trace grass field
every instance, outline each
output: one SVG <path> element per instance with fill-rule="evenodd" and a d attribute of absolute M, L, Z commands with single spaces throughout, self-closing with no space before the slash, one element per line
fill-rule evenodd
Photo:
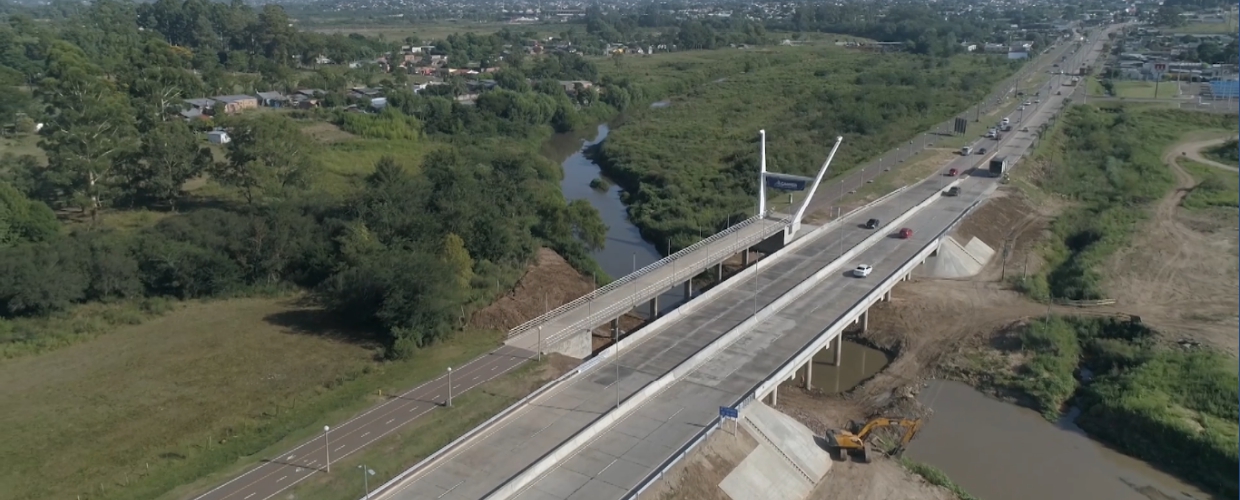
<path fill-rule="evenodd" d="M 0 156 L 7 154 L 12 154 L 16 156 L 27 155 L 32 155 L 38 158 L 42 164 L 46 164 L 47 159 L 46 155 L 38 146 L 39 136 L 35 134 L 25 134 L 20 136 L 0 138 Z"/>
<path fill-rule="evenodd" d="M 1151 99 L 1155 98 L 1166 99 L 1175 98 L 1179 96 L 1178 82 L 1163 82 L 1159 83 L 1142 81 L 1114 81 L 1113 84 L 1115 91 L 1117 97 L 1128 98 Z"/>
<path fill-rule="evenodd" d="M 573 359 L 554 356 L 539 363 L 528 363 L 455 399 L 453 407 L 430 413 L 393 435 L 360 452 L 337 461 L 333 458 L 333 475 L 318 475 L 291 490 L 290 496 L 301 500 L 355 500 L 362 496 L 365 487 L 372 489 L 389 480 L 551 380 L 555 379 L 576 364 Z M 375 472 L 364 485 L 361 467 Z"/>
<path fill-rule="evenodd" d="M 1041 244 L 1040 252 L 1047 261 L 1043 271 L 1018 283 L 1022 290 L 1040 300 L 1050 299 L 1091 300 L 1106 298 L 1099 269 L 1104 261 L 1126 244 L 1148 214 L 1148 208 L 1174 186 L 1174 178 L 1161 159 L 1164 149 L 1194 130 L 1226 130 L 1235 128 L 1234 117 L 1174 110 L 1130 107 L 1117 103 L 1108 103 L 1110 110 L 1104 111 L 1094 106 L 1075 106 L 1067 111 L 1029 156 L 1032 167 L 1018 169 L 1013 177 L 1073 203 L 1073 207 L 1059 216 L 1051 225 L 1053 236 Z"/>
<path fill-rule="evenodd" d="M 390 391 L 439 375 L 446 366 L 469 360 L 495 345 L 495 335 L 475 332 L 419 352 L 413 360 L 396 363 L 378 363 L 379 347 L 337 340 L 338 329 L 317 311 L 303 307 L 291 299 L 256 298 L 194 303 L 158 318 L 42 355 L 12 359 L 0 364 L 0 407 L 0 456 L 5 456 L 5 467 L 0 470 L 0 488 L 6 499 L 84 498 L 121 499 L 153 498 L 189 482 L 200 488 L 217 483 L 269 453 L 275 453 L 313 434 L 322 424 L 340 420 L 376 402 L 375 389 Z"/>
<path fill-rule="evenodd" d="M 1179 165 L 1198 181 L 1198 185 L 1194 187 L 1182 201 L 1182 206 L 1189 209 L 1197 210 L 1215 207 L 1222 207 L 1234 209 L 1240 206 L 1240 177 L 1237 173 L 1202 164 L 1187 158 L 1177 158 Z"/>

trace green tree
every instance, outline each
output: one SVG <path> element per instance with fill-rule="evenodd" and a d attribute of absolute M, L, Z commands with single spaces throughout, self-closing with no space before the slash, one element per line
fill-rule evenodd
<path fill-rule="evenodd" d="M 45 138 L 39 143 L 48 154 L 48 166 L 42 180 L 57 192 L 62 201 L 71 201 L 84 210 L 89 210 L 93 221 L 117 191 L 115 168 L 124 156 L 136 149 L 138 144 L 133 114 L 126 99 L 102 74 L 101 70 L 89 61 L 80 49 L 66 42 L 58 41 L 51 48 L 48 54 L 44 80 L 39 84 L 38 95 L 46 106 Z"/>
<path fill-rule="evenodd" d="M 8 183 L 0 181 L 0 247 L 6 247 L 19 243 L 45 241 L 57 234 L 59 225 L 52 210 L 43 203 L 29 199 Z"/>
<path fill-rule="evenodd" d="M 321 165 L 316 157 L 317 148 L 308 135 L 301 132 L 296 123 L 285 117 L 277 115 L 261 115 L 242 119 L 234 126 L 226 162 L 218 163 L 210 169 L 213 178 L 219 183 L 240 189 L 247 202 L 252 204 L 261 197 L 280 197 L 293 189 L 307 187 Z"/>
<path fill-rule="evenodd" d="M 587 200 L 579 199 L 569 203 L 567 207 L 568 217 L 573 229 L 573 234 L 592 250 L 598 250 L 604 248 L 608 227 L 602 221 L 598 211 Z"/>
<path fill-rule="evenodd" d="M 461 237 L 450 232 L 445 238 L 441 251 L 441 257 L 456 278 L 456 285 L 462 289 L 468 289 L 473 276 L 473 267 L 474 263 Z"/>
<path fill-rule="evenodd" d="M 140 151 L 124 167 L 124 172 L 129 181 L 128 186 L 137 200 L 165 204 L 175 212 L 177 203 L 183 194 L 182 188 L 185 183 L 206 171 L 213 164 L 212 153 L 208 148 L 200 146 L 198 139 L 184 122 L 178 120 L 160 123 L 144 135 Z"/>

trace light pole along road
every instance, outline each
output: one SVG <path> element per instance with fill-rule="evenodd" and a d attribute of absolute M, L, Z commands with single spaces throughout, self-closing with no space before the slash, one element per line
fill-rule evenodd
<path fill-rule="evenodd" d="M 193 500 L 268 500 L 317 473 L 329 473 L 329 460 L 339 461 L 435 409 L 451 405 L 451 398 L 504 374 L 527 361 L 538 357 L 536 353 L 510 346 L 503 346 L 494 351 L 470 361 L 441 376 L 398 395 L 391 396 L 384 402 L 334 427 L 325 427 L 323 438 L 315 437 L 278 456 L 266 458 L 255 467 L 199 496 Z M 828 206 L 846 194 L 845 189 L 822 189 L 810 207 L 816 209 Z M 858 185 L 883 172 L 881 168 L 871 168 L 854 176 Z M 1048 54 L 1038 58 L 1037 64 L 1046 63 L 1053 57 Z"/>

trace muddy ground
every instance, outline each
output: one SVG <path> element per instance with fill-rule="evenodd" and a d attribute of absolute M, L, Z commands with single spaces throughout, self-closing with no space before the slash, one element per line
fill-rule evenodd
<path fill-rule="evenodd" d="M 1177 145 L 1164 158 L 1178 179 L 1178 186 L 1154 208 L 1152 216 L 1129 247 L 1115 255 L 1106 270 L 1115 304 L 1089 308 L 1035 303 L 1010 288 L 1008 280 L 1023 273 L 1035 273 L 1043 266 L 1035 248 L 1048 236 L 1049 221 L 1068 203 L 1043 194 L 1032 200 L 1014 186 L 1005 186 L 960 225 L 955 235 L 962 242 L 976 236 L 996 250 L 996 256 L 979 275 L 966 279 L 917 279 L 897 286 L 892 301 L 879 303 L 871 310 L 869 331 L 847 333 L 845 338 L 889 352 L 894 359 L 887 368 L 842 396 L 802 390 L 797 380 L 780 386 L 777 408 L 819 433 L 874 416 L 933 418 L 911 397 L 932 377 L 960 378 L 981 359 L 1014 366 L 1022 362 L 1021 354 L 1010 347 L 1015 334 L 1028 319 L 1051 313 L 1141 317 L 1142 321 L 1165 333 L 1168 343 L 1188 338 L 1236 355 L 1238 341 L 1236 307 L 1238 300 L 1236 211 L 1189 212 L 1178 206 L 1184 195 L 1196 182 L 1174 162 L 1181 151 L 1192 153 L 1212 142 L 1202 141 Z M 908 472 L 893 459 L 879 459 L 869 464 L 837 461 L 810 498 L 905 499 L 950 499 L 955 495 Z M 661 496 L 643 495 L 650 499 L 676 498 L 727 499 L 717 484 L 745 457 L 752 445 L 736 442 L 729 433 L 716 432 L 693 457 L 672 471 L 658 491 Z M 986 381 L 973 379 L 975 386 Z"/>

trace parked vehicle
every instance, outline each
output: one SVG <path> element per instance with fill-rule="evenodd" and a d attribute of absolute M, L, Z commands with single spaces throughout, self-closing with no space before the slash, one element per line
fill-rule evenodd
<path fill-rule="evenodd" d="M 862 264 L 855 268 L 853 271 L 854 276 L 860 278 L 864 278 L 870 275 L 872 271 L 872 266 L 866 264 Z"/>

